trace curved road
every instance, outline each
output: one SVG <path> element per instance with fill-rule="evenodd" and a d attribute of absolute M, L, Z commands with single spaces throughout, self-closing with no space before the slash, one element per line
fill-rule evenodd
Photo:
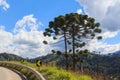
<path fill-rule="evenodd" d="M 18 74 L 11 70 L 3 67 L 0 67 L 0 80 L 24 80 L 21 78 L 22 77 L 18 75 Z"/>

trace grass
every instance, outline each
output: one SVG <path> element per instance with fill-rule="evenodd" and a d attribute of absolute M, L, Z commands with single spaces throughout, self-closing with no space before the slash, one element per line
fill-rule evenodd
<path fill-rule="evenodd" d="M 93 80 L 90 76 L 77 74 L 76 73 L 67 71 L 61 68 L 59 68 L 54 66 L 50 67 L 52 66 L 46 66 L 48 67 L 44 66 L 43 66 L 40 68 L 40 72 L 46 79 L 47 80 Z M 30 63 L 25 61 L 26 62 L 21 63 L 21 62 L 12 61 L 13 63 L 22 64 L 29 66 L 35 69 L 36 71 L 38 69 L 34 63 Z"/>
<path fill-rule="evenodd" d="M 93 80 L 90 76 L 84 75 L 77 75 L 79 74 L 76 75 L 75 73 L 71 72 L 69 72 L 60 68 L 54 67 L 48 67 L 44 66 L 43 68 L 42 66 L 40 73 L 44 76 L 46 76 L 44 77 L 48 80 Z"/>

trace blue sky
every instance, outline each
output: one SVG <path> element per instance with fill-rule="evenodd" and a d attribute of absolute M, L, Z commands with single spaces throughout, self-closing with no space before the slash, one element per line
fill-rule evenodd
<path fill-rule="evenodd" d="M 34 0 L 36 1 L 30 0 L 14 0 L 10 1 L 12 0 L 7 0 L 8 4 L 9 2 L 10 8 L 8 10 L 4 11 L 5 10 L 0 10 L 0 24 L 4 24 L 2 25 L 6 26 L 6 30 L 9 31 L 11 31 L 14 27 L 16 22 L 24 16 L 26 15 L 33 14 L 34 14 L 34 18 L 35 17 L 44 24 L 44 27 L 48 26 L 48 23 L 49 21 L 54 19 L 54 17 L 61 15 L 63 15 L 67 13 L 74 12 L 75 12 L 80 8 L 82 7 L 77 2 L 73 0 L 69 0 L 69 2 L 65 0 L 58 0 L 60 1 L 52 0 L 51 1 L 45 0 Z M 20 4 L 21 3 L 23 4 Z"/>
<path fill-rule="evenodd" d="M 119 33 L 115 36 L 110 38 L 104 39 L 102 40 L 109 44 L 115 44 L 120 43 L 120 32 L 117 32 Z"/>
<path fill-rule="evenodd" d="M 90 0 L 92 1 L 86 0 L 57 0 L 59 1 L 53 0 L 0 0 L 0 53 L 5 52 L 16 54 L 25 57 L 35 57 L 48 54 L 49 53 L 51 49 L 60 49 L 60 47 L 59 46 L 43 45 L 42 42 L 44 40 L 49 40 L 49 41 L 51 44 L 60 40 L 55 41 L 50 38 L 44 38 L 42 34 L 44 30 L 48 25 L 49 21 L 53 20 L 55 17 L 69 13 L 74 12 L 85 14 L 87 14 L 92 17 L 96 19 L 96 21 L 101 23 L 101 27 L 103 31 L 100 35 L 104 36 L 103 37 L 103 40 L 99 41 L 95 39 L 91 41 L 87 47 L 90 51 L 101 51 L 101 53 L 105 54 L 114 52 L 120 50 L 120 25 L 119 21 L 120 17 L 119 12 L 120 14 L 120 9 L 118 8 L 120 4 L 120 1 L 118 0 Z"/>

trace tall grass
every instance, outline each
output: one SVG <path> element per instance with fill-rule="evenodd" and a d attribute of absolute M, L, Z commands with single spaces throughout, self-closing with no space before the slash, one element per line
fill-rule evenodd
<path fill-rule="evenodd" d="M 93 80 L 90 76 L 84 75 L 78 75 L 77 73 L 77 75 L 73 73 L 67 71 L 56 67 L 44 67 L 46 66 L 42 67 L 40 73 L 44 74 L 42 75 L 45 76 L 46 79 L 49 80 Z"/>
<path fill-rule="evenodd" d="M 77 74 L 73 72 L 69 72 L 61 68 L 55 67 L 57 66 L 51 66 L 53 67 L 49 66 L 45 67 L 47 66 L 44 66 L 40 67 L 40 72 L 46 79 L 47 80 L 94 80 L 89 76 L 85 75 Z M 35 69 L 36 71 L 38 69 L 34 63 L 30 63 L 25 61 L 24 63 L 16 62 L 14 62 L 14 63 L 26 65 L 31 67 Z M 24 70 L 20 70 L 23 71 L 24 73 Z"/>

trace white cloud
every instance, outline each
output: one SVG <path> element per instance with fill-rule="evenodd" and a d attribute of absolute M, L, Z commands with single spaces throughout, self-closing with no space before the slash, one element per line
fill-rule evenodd
<path fill-rule="evenodd" d="M 50 37 L 44 37 L 43 35 L 43 31 L 39 31 L 39 27 L 43 26 L 39 23 L 42 23 L 36 20 L 38 19 L 34 18 L 34 15 L 28 15 L 26 16 L 25 16 L 20 20 L 17 22 L 16 21 L 14 32 L 15 30 L 15 33 L 11 33 L 6 31 L 5 30 L 3 26 L 1 26 L 0 31 L 0 52 L 6 52 L 15 54 L 25 57 L 37 57 L 43 55 L 45 55 L 51 52 L 51 49 L 56 48 L 58 47 L 56 47 L 51 45 L 49 45 L 56 42 L 56 40 L 54 40 Z M 45 40 L 47 40 L 50 44 L 46 45 L 43 44 L 44 39 Z"/>
<path fill-rule="evenodd" d="M 34 31 L 38 30 L 38 27 L 43 25 L 42 24 L 41 22 L 37 22 L 37 19 L 33 17 L 35 16 L 32 14 L 30 15 L 24 16 L 22 19 L 17 21 L 15 27 L 14 32 L 28 31 Z"/>
<path fill-rule="evenodd" d="M 10 6 L 6 1 L 7 0 L 0 0 L 0 6 L 2 6 L 3 10 L 7 10 Z"/>
<path fill-rule="evenodd" d="M 4 28 L 4 26 L 0 26 L 0 52 L 5 52 L 6 47 L 10 45 L 11 45 L 12 40 L 13 38 L 12 39 L 13 35 L 9 32 L 6 32 Z"/>
<path fill-rule="evenodd" d="M 83 13 L 82 12 L 82 9 L 78 9 L 77 12 L 79 14 Z"/>
<path fill-rule="evenodd" d="M 88 46 L 88 49 L 91 51 L 99 51 L 103 54 L 106 54 L 115 52 L 120 50 L 120 43 L 116 44 L 108 44 L 104 42 L 100 42 L 95 39 L 91 41 L 90 42 Z"/>
<path fill-rule="evenodd" d="M 109 39 L 111 41 L 116 40 L 114 39 L 117 35 L 118 37 L 118 35 L 120 32 L 116 31 L 116 32 L 105 31 L 107 32 L 104 32 L 98 35 L 101 35 L 103 39 L 99 41 L 96 39 L 94 39 L 90 41 L 89 42 L 87 46 L 87 48 L 91 51 L 99 51 L 103 54 L 112 53 L 120 50 L 120 42 L 115 44 L 111 44 L 111 43 L 106 41 L 106 39 Z M 111 40 L 111 39 L 112 39 L 113 40 Z"/>
<path fill-rule="evenodd" d="M 98 35 L 102 35 L 103 40 L 104 39 L 108 38 L 112 38 L 116 36 L 118 33 L 118 31 L 110 32 L 112 31 L 108 31 L 104 32 Z"/>
<path fill-rule="evenodd" d="M 105 29 L 112 31 L 120 30 L 119 26 L 120 28 L 119 18 L 120 20 L 120 13 L 119 15 L 120 11 L 120 8 L 119 10 L 120 4 L 120 0 L 90 0 L 92 1 L 86 0 L 77 0 L 84 8 L 85 12 L 96 19 L 96 20 L 100 22 L 102 27 Z"/>
<path fill-rule="evenodd" d="M 120 21 L 120 8 L 119 10 L 120 4 L 120 0 L 89 0 L 91 1 L 87 0 L 75 0 L 81 4 L 79 5 L 82 5 L 86 13 L 87 14 L 96 19 L 97 22 L 100 22 L 103 32 L 104 33 L 99 34 L 102 35 L 103 38 L 104 40 L 103 41 L 102 41 L 92 40 L 89 45 L 89 49 L 92 51 L 96 51 L 95 50 L 99 51 L 99 50 L 103 52 L 101 53 L 110 53 L 120 50 L 120 43 L 114 44 L 108 44 L 108 43 L 104 41 L 105 40 L 106 39 L 115 38 L 120 31 L 120 24 L 119 19 Z"/>
<path fill-rule="evenodd" d="M 39 55 L 44 55 L 48 54 L 53 47 L 50 45 L 45 45 L 42 43 L 45 39 L 46 40 L 50 43 L 54 43 L 55 42 L 52 38 L 46 37 L 43 36 L 43 32 L 41 31 L 36 31 L 28 32 L 24 31 L 19 33 L 15 35 L 14 34 L 14 39 L 13 43 L 16 48 L 15 51 L 16 51 L 21 55 L 27 57 L 27 56 L 30 57 L 37 57 Z"/>

